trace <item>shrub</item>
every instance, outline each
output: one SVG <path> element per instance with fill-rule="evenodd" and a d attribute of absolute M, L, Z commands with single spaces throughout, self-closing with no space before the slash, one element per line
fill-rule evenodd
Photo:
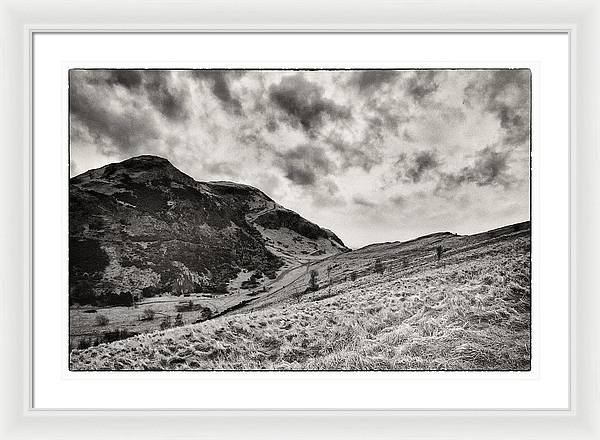
<path fill-rule="evenodd" d="M 69 273 L 78 276 L 84 273 L 92 274 L 103 272 L 109 263 L 109 258 L 107 253 L 103 250 L 99 241 L 90 239 L 80 239 L 72 237 L 69 240 Z"/>
<path fill-rule="evenodd" d="M 72 287 L 70 288 L 70 292 L 69 299 L 70 305 L 77 303 L 82 305 L 89 304 L 96 304 L 96 298 L 93 289 L 93 284 L 88 280 L 84 279 L 73 283 Z"/>
<path fill-rule="evenodd" d="M 212 290 L 216 293 L 220 293 L 225 294 L 229 293 L 228 289 L 228 285 L 225 283 L 221 283 L 223 284 L 218 284 L 214 286 Z"/>
<path fill-rule="evenodd" d="M 107 331 L 103 333 L 102 341 L 106 343 L 114 342 L 115 341 L 124 339 L 135 336 L 139 333 L 129 331 L 126 329 L 117 329 L 112 331 Z"/>
<path fill-rule="evenodd" d="M 184 325 L 182 313 L 178 313 L 175 318 L 174 325 L 175 327 L 182 326 Z"/>
<path fill-rule="evenodd" d="M 112 292 L 99 295 L 95 295 L 92 282 L 88 280 L 82 280 L 74 283 L 70 290 L 69 301 L 71 306 L 74 304 L 100 306 L 130 306 L 134 305 L 134 296 L 131 292 L 113 293 Z"/>
<path fill-rule="evenodd" d="M 104 298 L 107 305 L 116 306 L 128 306 L 128 307 L 132 306 L 134 302 L 133 295 L 129 292 L 124 292 L 115 294 L 113 293 L 109 294 Z"/>
<path fill-rule="evenodd" d="M 319 289 L 318 276 L 318 271 L 314 269 L 311 269 L 309 273 L 310 278 L 309 279 L 309 285 L 307 290 L 310 291 L 315 291 Z"/>
<path fill-rule="evenodd" d="M 142 296 L 146 298 L 154 297 L 155 296 L 160 294 L 164 291 L 163 290 L 157 287 L 153 286 L 147 286 L 142 289 Z"/>
<path fill-rule="evenodd" d="M 95 318 L 95 321 L 98 326 L 105 326 L 109 324 L 109 319 L 106 315 L 102 314 L 98 314 Z"/>
<path fill-rule="evenodd" d="M 180 302 L 179 303 L 175 305 L 175 310 L 178 312 L 185 312 L 201 310 L 204 308 L 201 304 L 195 304 L 192 299 L 188 301 Z"/>
<path fill-rule="evenodd" d="M 163 320 L 161 322 L 160 326 L 161 330 L 167 329 L 171 327 L 172 327 L 171 321 L 171 317 L 167 315 L 168 316 L 164 316 Z"/>
<path fill-rule="evenodd" d="M 299 290 L 297 286 L 294 286 L 294 289 L 292 294 L 292 298 L 296 299 L 297 302 L 300 302 L 302 295 L 302 293 L 300 289 Z"/>
<path fill-rule="evenodd" d="M 212 314 L 212 310 L 208 307 L 203 307 L 201 310 L 202 312 L 199 318 L 205 320 L 211 318 L 213 313 Z"/>
<path fill-rule="evenodd" d="M 143 321 L 152 321 L 155 315 L 155 311 L 153 309 L 149 308 L 148 308 L 143 311 L 141 319 Z"/>
<path fill-rule="evenodd" d="M 79 340 L 78 345 L 78 349 L 81 350 L 89 348 L 92 344 L 92 343 L 91 339 L 87 338 L 83 338 Z"/>

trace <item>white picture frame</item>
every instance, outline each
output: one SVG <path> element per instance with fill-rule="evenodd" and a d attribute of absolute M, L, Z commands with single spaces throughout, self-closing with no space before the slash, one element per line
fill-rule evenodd
<path fill-rule="evenodd" d="M 597 229 L 600 211 L 598 181 L 596 177 L 598 138 L 595 123 L 600 117 L 599 94 L 600 55 L 596 49 L 600 39 L 600 6 L 594 0 L 575 2 L 560 0 L 548 4 L 532 0 L 511 3 L 490 1 L 473 4 L 455 0 L 411 2 L 360 1 L 339 3 L 308 1 L 216 2 L 182 2 L 123 0 L 117 4 L 94 1 L 77 3 L 35 0 L 25 3 L 6 1 L 0 3 L 1 86 L 3 101 L 0 131 L 2 151 L 2 199 L 7 209 L 2 216 L 2 315 L 0 337 L 2 341 L 0 429 L 3 438 L 162 438 L 170 436 L 181 438 L 479 438 L 600 438 L 600 424 L 595 416 L 600 412 L 600 354 L 596 342 L 600 332 L 594 313 L 600 309 L 596 290 L 599 236 Z M 368 411 L 260 410 L 213 411 L 103 410 L 89 411 L 32 409 L 31 404 L 31 325 L 30 309 L 32 251 L 31 82 L 32 36 L 37 32 L 75 32 L 84 32 L 444 32 L 561 32 L 570 35 L 571 70 L 570 153 L 571 379 L 570 407 L 564 410 L 490 411 Z"/>

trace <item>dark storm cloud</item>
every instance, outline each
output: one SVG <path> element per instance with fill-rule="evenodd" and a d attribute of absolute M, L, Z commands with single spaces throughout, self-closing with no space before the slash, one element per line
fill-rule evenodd
<path fill-rule="evenodd" d="M 315 136 L 315 130 L 321 127 L 326 119 L 335 120 L 347 120 L 351 118 L 351 112 L 349 108 L 338 104 L 332 100 L 323 97 L 324 91 L 322 87 L 305 79 L 301 73 L 293 76 L 284 77 L 279 84 L 271 85 L 269 89 L 269 97 L 272 103 L 285 113 L 286 120 L 292 127 L 300 127 L 311 136 Z"/>
<path fill-rule="evenodd" d="M 476 153 L 476 158 L 473 165 L 465 167 L 458 173 L 446 173 L 442 174 L 439 182 L 438 189 L 453 189 L 464 184 L 473 183 L 479 186 L 500 185 L 506 187 L 510 186 L 513 182 L 513 177 L 508 173 L 509 167 L 508 162 L 510 153 L 505 151 L 497 151 L 491 147 L 487 147 Z"/>
<path fill-rule="evenodd" d="M 512 70 L 500 70 L 491 72 L 482 79 L 477 79 L 471 82 L 464 90 L 465 98 L 468 103 L 475 99 L 479 99 L 483 101 L 486 110 L 496 116 L 505 132 L 504 141 L 505 145 L 514 145 L 529 141 L 530 101 L 530 82 L 531 72 L 527 69 L 514 69 Z"/>
<path fill-rule="evenodd" d="M 107 83 L 113 85 L 119 85 L 128 89 L 133 89 L 137 88 L 142 84 L 143 78 L 142 71 L 138 70 L 108 70 L 108 76 L 106 80 Z"/>
<path fill-rule="evenodd" d="M 71 120 L 71 129 L 72 141 L 76 141 L 87 133 L 92 137 L 99 148 L 109 149 L 113 148 L 120 151 L 133 152 L 144 144 L 147 140 L 159 137 L 159 132 L 154 121 L 149 113 L 142 108 L 138 109 L 137 113 L 115 109 L 116 105 L 111 105 L 112 96 L 102 88 L 98 89 L 98 81 L 94 74 L 90 75 L 83 71 L 71 71 L 69 87 L 69 101 Z M 101 87 L 109 87 L 105 85 Z"/>
<path fill-rule="evenodd" d="M 291 150 L 279 154 L 275 161 L 275 165 L 283 170 L 285 177 L 295 184 L 302 186 L 310 186 L 315 185 L 319 178 L 328 175 L 335 170 L 335 165 L 326 155 L 323 149 L 310 145 L 304 144 L 298 146 Z"/>
<path fill-rule="evenodd" d="M 358 87 L 359 92 L 364 93 L 370 93 L 378 89 L 385 84 L 391 83 L 397 80 L 399 75 L 398 71 L 388 70 L 367 70 L 365 71 L 360 71 L 355 73 L 350 82 Z"/>
<path fill-rule="evenodd" d="M 242 105 L 239 99 L 233 96 L 231 90 L 230 85 L 231 79 L 242 77 L 245 71 L 235 70 L 193 70 L 192 75 L 196 80 L 208 82 L 211 90 L 214 95 L 220 102 L 224 110 L 231 112 L 237 115 L 242 115 Z"/>
<path fill-rule="evenodd" d="M 417 71 L 407 80 L 406 87 L 406 94 L 416 102 L 420 102 L 428 96 L 436 92 L 439 86 L 436 80 L 438 73 L 434 71 Z"/>
<path fill-rule="evenodd" d="M 400 158 L 396 163 L 397 166 L 401 166 L 401 170 L 398 173 L 398 178 L 414 183 L 420 182 L 425 174 L 432 170 L 437 169 L 441 163 L 436 152 L 432 150 L 433 151 L 421 151 L 414 153 L 409 160 L 404 154 Z"/>
<path fill-rule="evenodd" d="M 144 87 L 149 100 L 160 113 L 169 120 L 182 120 L 187 119 L 187 100 L 188 92 L 174 86 L 172 79 L 172 71 L 144 71 Z"/>

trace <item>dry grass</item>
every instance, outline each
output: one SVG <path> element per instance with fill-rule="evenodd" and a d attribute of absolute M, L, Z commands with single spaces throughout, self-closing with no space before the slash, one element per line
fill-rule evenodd
<path fill-rule="evenodd" d="M 199 324 L 151 333 L 70 353 L 73 370 L 171 370 L 247 370 L 251 369 L 300 370 L 524 370 L 530 369 L 530 244 L 528 235 L 520 235 L 479 248 L 470 253 L 443 260 L 441 264 L 431 264 L 407 275 L 392 270 L 333 285 L 329 294 L 325 289 L 303 296 L 299 303 L 292 302 L 263 310 L 219 318 Z"/>

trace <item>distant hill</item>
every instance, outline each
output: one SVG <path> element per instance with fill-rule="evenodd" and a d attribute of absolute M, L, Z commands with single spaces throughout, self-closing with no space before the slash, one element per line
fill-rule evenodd
<path fill-rule="evenodd" d="M 442 254 L 439 263 L 443 264 L 468 260 L 479 259 L 491 253 L 495 253 L 507 243 L 511 243 L 518 239 L 525 239 L 526 246 L 530 247 L 531 225 L 530 221 L 526 221 L 471 235 L 460 235 L 448 232 L 442 232 L 430 234 L 403 242 L 390 242 L 370 244 L 362 248 L 309 263 L 284 273 L 272 287 L 271 291 L 234 311 L 238 313 L 262 309 L 290 301 L 309 286 L 310 272 L 315 271 L 320 286 L 325 287 L 348 281 L 352 282 L 364 276 L 373 274 L 377 272 L 376 264 L 380 266 L 384 273 L 399 277 L 404 277 L 419 273 L 438 264 L 436 250 L 438 246 L 442 248 Z"/>
<path fill-rule="evenodd" d="M 276 203 L 264 193 L 254 187 L 228 182 L 199 182 L 178 170 L 167 159 L 147 155 L 133 158 L 86 172 L 70 179 L 69 214 L 70 239 L 69 243 L 70 303 L 91 304 L 120 304 L 124 297 L 171 292 L 182 293 L 193 291 L 224 293 L 233 288 L 262 286 L 284 270 L 312 260 L 334 255 L 349 250 L 337 236 Z"/>

